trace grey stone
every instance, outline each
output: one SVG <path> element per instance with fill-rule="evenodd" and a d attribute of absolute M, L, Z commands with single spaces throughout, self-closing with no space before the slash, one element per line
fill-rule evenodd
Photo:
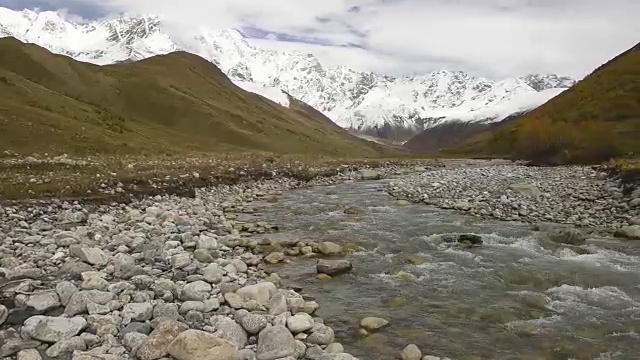
<path fill-rule="evenodd" d="M 130 332 L 123 335 L 123 340 L 122 342 L 126 349 L 131 353 L 135 353 L 136 350 L 148 339 L 148 335 L 143 333 L 137 332 Z"/>
<path fill-rule="evenodd" d="M 339 245 L 332 242 L 320 242 L 318 245 L 318 251 L 322 254 L 332 256 L 339 255 L 344 253 L 344 249 Z"/>
<path fill-rule="evenodd" d="M 33 349 L 23 349 L 25 350 L 21 350 L 17 353 L 16 360 L 42 360 L 42 357 L 38 351 L 39 350 Z"/>
<path fill-rule="evenodd" d="M 213 284 L 217 284 L 221 282 L 223 278 L 223 271 L 218 265 L 214 264 L 211 264 L 204 268 L 203 273 L 203 279 L 208 282 Z"/>
<path fill-rule="evenodd" d="M 69 248 L 69 252 L 71 256 L 75 257 L 89 264 L 97 266 L 105 266 L 109 262 L 109 258 L 101 249 L 97 248 L 84 247 L 81 245 L 71 245 Z"/>
<path fill-rule="evenodd" d="M 244 301 L 242 297 L 236 293 L 230 292 L 223 295 L 225 300 L 229 305 L 230 306 L 235 309 L 239 309 L 243 307 L 244 305 Z"/>
<path fill-rule="evenodd" d="M 124 337 L 126 334 L 136 332 L 134 333 L 139 333 L 143 334 L 148 335 L 150 334 L 152 330 L 150 325 L 146 323 L 138 322 L 131 322 L 123 328 L 120 332 L 120 336 Z"/>
<path fill-rule="evenodd" d="M 216 332 L 214 334 L 220 338 L 227 340 L 233 344 L 237 349 L 241 349 L 245 347 L 247 343 L 248 339 L 247 334 L 243 328 L 239 324 L 233 320 L 227 317 L 223 316 L 212 317 L 211 321 L 212 325 L 216 328 Z"/>
<path fill-rule="evenodd" d="M 265 316 L 256 314 L 249 313 L 241 318 L 240 323 L 245 330 L 250 334 L 257 334 L 261 331 L 267 326 L 268 322 Z"/>
<path fill-rule="evenodd" d="M 198 249 L 194 251 L 194 258 L 200 262 L 205 263 L 212 263 L 216 260 L 215 259 L 211 254 L 208 249 Z"/>
<path fill-rule="evenodd" d="M 408 345 L 401 351 L 400 356 L 402 360 L 421 360 L 422 358 L 422 354 L 420 350 L 416 345 L 412 344 L 411 344 L 409 345 Z"/>
<path fill-rule="evenodd" d="M 56 292 L 62 305 L 66 307 L 68 303 L 73 295 L 79 291 L 77 287 L 72 283 L 68 281 L 60 281 L 56 286 Z"/>
<path fill-rule="evenodd" d="M 296 342 L 292 335 L 288 330 L 288 329 L 282 326 L 271 326 L 261 331 L 258 338 L 257 359 L 260 360 L 275 360 L 296 354 Z"/>
<path fill-rule="evenodd" d="M 640 225 L 631 225 L 633 226 L 629 226 L 623 227 L 616 231 L 616 236 L 624 238 L 636 240 L 640 240 Z"/>
<path fill-rule="evenodd" d="M 86 320 L 81 317 L 66 318 L 58 317 L 34 316 L 25 321 L 22 331 L 31 338 L 45 342 L 53 343 L 72 338 L 80 332 L 87 324 Z"/>
<path fill-rule="evenodd" d="M 273 295 L 276 293 L 277 289 L 276 285 L 270 282 L 262 282 L 257 284 L 245 286 L 237 290 L 237 294 L 241 296 L 245 300 L 255 300 L 258 304 L 262 306 L 266 306 Z"/>
<path fill-rule="evenodd" d="M 333 260 L 319 259 L 316 266 L 317 268 L 317 273 L 330 275 L 332 276 L 337 275 L 351 271 L 353 267 L 350 261 L 346 260 Z"/>
<path fill-rule="evenodd" d="M 149 303 L 131 303 L 127 304 L 123 307 L 122 316 L 125 322 L 136 321 L 142 321 L 151 320 L 153 313 L 153 305 Z"/>
<path fill-rule="evenodd" d="M 268 304 L 266 305 L 269 310 L 269 315 L 278 315 L 288 311 L 286 295 L 280 292 L 278 292 L 270 299 Z"/>
<path fill-rule="evenodd" d="M 367 317 L 363 319 L 362 319 L 360 323 L 360 326 L 364 329 L 368 331 L 375 331 L 380 329 L 388 325 L 390 323 L 386 320 L 378 317 Z"/>
<path fill-rule="evenodd" d="M 184 301 L 188 300 L 199 301 L 203 301 L 209 298 L 212 289 L 211 285 L 203 281 L 195 281 L 184 286 L 181 295 L 181 299 Z"/>
<path fill-rule="evenodd" d="M 29 296 L 25 304 L 33 308 L 39 312 L 43 313 L 50 310 L 57 308 L 61 305 L 58 295 L 53 291 L 46 291 L 30 295 Z"/>
<path fill-rule="evenodd" d="M 311 344 L 322 345 L 327 345 L 334 342 L 335 338 L 334 331 L 329 327 L 325 325 L 317 325 L 307 339 L 307 343 Z"/>
<path fill-rule="evenodd" d="M 304 313 L 300 313 L 292 316 L 287 319 L 287 326 L 290 331 L 295 334 L 302 332 L 306 332 L 312 328 L 314 324 L 313 319 L 309 314 Z"/>
<path fill-rule="evenodd" d="M 177 304 L 171 303 L 162 303 L 155 306 L 153 312 L 153 318 L 161 318 L 175 320 L 179 319 L 180 315 L 179 309 Z"/>
<path fill-rule="evenodd" d="M 9 310 L 4 305 L 0 304 L 0 326 L 2 326 L 7 319 L 9 314 Z"/>
<path fill-rule="evenodd" d="M 182 332 L 188 330 L 188 326 L 183 323 L 175 321 L 166 321 L 161 323 L 138 348 L 135 355 L 139 360 L 156 360 L 168 356 L 168 348 L 172 341 Z"/>
<path fill-rule="evenodd" d="M 78 336 L 76 336 L 69 339 L 60 341 L 56 343 L 50 347 L 45 352 L 47 356 L 54 358 L 65 357 L 71 355 L 74 351 L 78 350 L 83 351 L 88 350 L 84 339 Z"/>

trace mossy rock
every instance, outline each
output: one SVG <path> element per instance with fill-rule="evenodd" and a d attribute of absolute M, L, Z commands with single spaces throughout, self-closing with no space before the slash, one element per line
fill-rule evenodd
<path fill-rule="evenodd" d="M 399 297 L 394 297 L 382 300 L 386 307 L 393 308 L 401 308 L 407 305 L 407 301 L 408 302 L 406 298 L 401 296 L 397 296 Z"/>
<path fill-rule="evenodd" d="M 413 282 L 417 280 L 416 276 L 410 273 L 401 270 L 394 275 L 401 280 Z"/>
<path fill-rule="evenodd" d="M 344 222 L 351 223 L 357 223 L 361 222 L 361 219 L 360 219 L 356 217 L 349 217 L 345 219 L 344 218 Z"/>
<path fill-rule="evenodd" d="M 348 207 L 343 210 L 344 214 L 349 215 L 359 215 L 363 213 L 363 210 L 355 207 Z"/>
<path fill-rule="evenodd" d="M 323 281 L 332 279 L 331 275 L 325 274 L 320 273 L 322 274 L 317 274 L 316 277 L 319 280 L 323 280 Z"/>
<path fill-rule="evenodd" d="M 481 311 L 473 314 L 470 318 L 474 320 L 498 324 L 505 324 L 519 319 L 515 314 L 502 310 L 496 310 L 494 311 Z"/>
<path fill-rule="evenodd" d="M 404 257 L 403 262 L 407 264 L 414 265 L 421 265 L 425 263 L 427 261 L 426 260 L 416 255 L 408 255 Z"/>

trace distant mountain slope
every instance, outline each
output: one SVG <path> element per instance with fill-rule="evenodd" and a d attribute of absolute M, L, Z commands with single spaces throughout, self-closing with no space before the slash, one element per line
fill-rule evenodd
<path fill-rule="evenodd" d="M 463 72 L 442 70 L 424 75 L 398 78 L 370 72 L 361 72 L 342 66 L 329 68 L 323 67 L 317 57 L 299 52 L 282 52 L 263 49 L 253 46 L 237 30 L 215 31 L 195 25 L 193 29 L 178 34 L 155 16 L 124 16 L 110 20 L 81 23 L 73 22 L 54 12 L 14 11 L 0 7 L 0 36 L 10 36 L 45 47 L 53 52 L 68 55 L 78 60 L 99 64 L 108 64 L 131 61 L 182 50 L 196 54 L 214 63 L 237 84 L 247 90 L 257 93 L 282 104 L 281 90 L 317 109 L 341 126 L 362 131 L 378 129 L 384 127 L 405 129 L 393 133 L 412 134 L 447 121 L 473 121 L 484 122 L 499 121 L 513 113 L 534 108 L 573 85 L 573 79 L 551 75 L 533 75 L 496 81 L 472 76 Z"/>
<path fill-rule="evenodd" d="M 506 127 L 496 131 L 479 135 L 463 145 L 449 149 L 448 152 L 467 154 L 505 155 L 533 160 L 542 163 L 550 161 L 556 162 L 562 158 L 566 161 L 579 162 L 596 162 L 606 160 L 610 157 L 631 154 L 640 154 L 640 43 L 595 70 L 594 72 L 565 92 Z"/>
<path fill-rule="evenodd" d="M 387 150 L 352 136 L 343 129 L 311 116 L 303 111 L 284 107 L 253 93 L 247 92 L 236 86 L 216 66 L 202 58 L 186 52 L 176 52 L 135 62 L 101 66 L 79 62 L 65 56 L 55 55 L 37 45 L 25 44 L 13 38 L 0 38 L 0 151 L 8 149 L 21 152 L 113 153 L 149 153 L 185 151 L 247 151 L 348 156 L 375 156 Z"/>

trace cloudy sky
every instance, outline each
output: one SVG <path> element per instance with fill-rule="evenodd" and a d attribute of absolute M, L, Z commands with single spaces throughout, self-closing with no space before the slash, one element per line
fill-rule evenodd
<path fill-rule="evenodd" d="M 475 74 L 494 78 L 532 73 L 555 73 L 581 77 L 612 57 L 640 42 L 640 0 L 319 0 L 15 0 L 0 0 L 0 5 L 16 9 L 37 8 L 48 10 L 64 9 L 69 13 L 88 19 L 107 17 L 123 12 L 162 15 L 176 30 L 193 28 L 193 23 L 218 28 L 239 28 L 259 46 L 280 49 L 295 49 L 315 53 L 326 65 L 341 64 L 364 70 L 372 70 L 395 74 L 425 73 L 437 69 L 464 70 Z"/>

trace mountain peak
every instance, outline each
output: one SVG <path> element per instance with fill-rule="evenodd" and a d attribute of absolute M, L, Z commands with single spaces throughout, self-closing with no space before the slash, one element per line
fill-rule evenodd
<path fill-rule="evenodd" d="M 215 64 L 231 79 L 272 99 L 279 98 L 282 91 L 314 107 L 343 127 L 365 130 L 381 128 L 388 125 L 418 130 L 452 120 L 475 121 L 498 121 L 515 112 L 534 108 L 573 84 L 572 79 L 555 75 L 530 75 L 496 81 L 473 76 L 465 72 L 444 69 L 423 75 L 396 77 L 370 72 L 362 72 L 344 66 L 326 67 L 314 55 L 298 51 L 287 52 L 257 48 L 239 29 L 217 30 L 195 25 L 191 31 L 181 29 L 177 31 L 154 15 L 133 16 L 127 13 L 111 20 L 81 24 L 65 20 L 58 14 L 50 12 L 17 12 L 0 7 L 0 36 L 14 36 L 22 41 L 36 43 L 53 52 L 70 56 L 76 59 L 102 65 L 106 64 L 133 61 L 181 50 L 195 54 Z"/>

